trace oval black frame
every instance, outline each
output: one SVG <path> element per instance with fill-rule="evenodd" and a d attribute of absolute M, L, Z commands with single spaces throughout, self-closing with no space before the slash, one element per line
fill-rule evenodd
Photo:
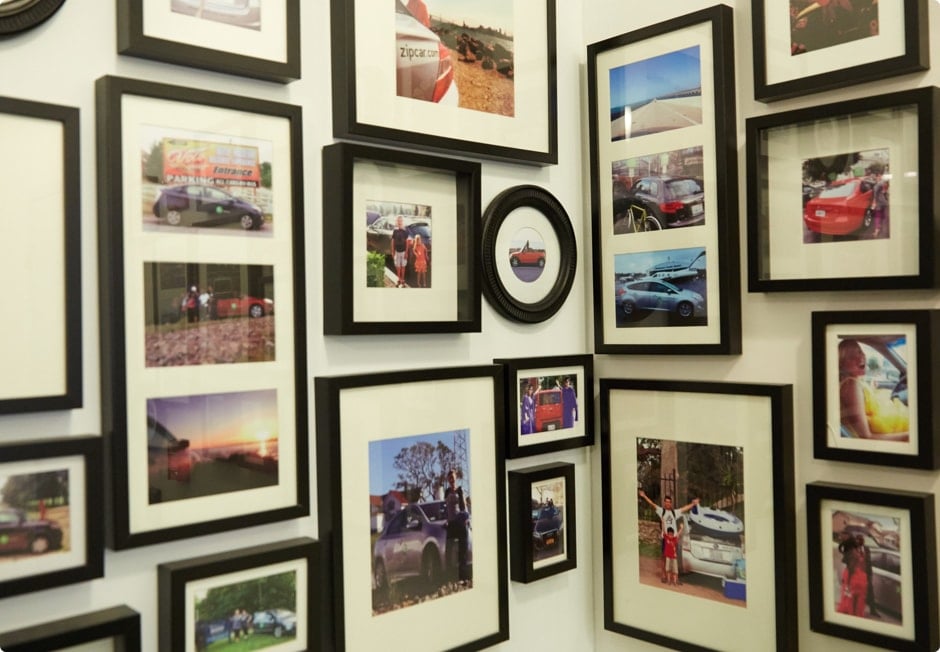
<path fill-rule="evenodd" d="M 493 307 L 506 318 L 525 323 L 539 323 L 551 317 L 560 309 L 567 297 L 573 284 L 577 259 L 577 248 L 574 231 L 567 213 L 558 199 L 545 189 L 534 185 L 519 185 L 504 190 L 492 200 L 483 215 L 482 262 L 484 295 Z M 559 242 L 560 254 L 559 272 L 554 284 L 547 296 L 538 302 L 528 303 L 519 300 L 510 293 L 500 279 L 495 264 L 495 246 L 498 234 L 509 214 L 521 207 L 530 207 L 542 213 L 549 222 Z"/>
<path fill-rule="evenodd" d="M 6 12 L 0 9 L 0 37 L 11 35 L 33 28 L 51 17 L 61 6 L 66 0 L 38 0 L 17 9 L 12 8 Z"/>

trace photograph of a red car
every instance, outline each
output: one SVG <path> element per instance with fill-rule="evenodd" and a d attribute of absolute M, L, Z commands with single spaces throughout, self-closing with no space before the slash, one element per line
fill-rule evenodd
<path fill-rule="evenodd" d="M 708 321 L 707 303 L 706 254 L 704 247 L 621 254 L 615 255 L 615 299 L 617 327 L 656 326 L 693 326 L 706 325 Z"/>
<path fill-rule="evenodd" d="M 367 272 L 367 287 L 406 288 L 430 288 L 432 260 L 431 223 L 432 206 L 407 203 L 367 200 L 366 222 Z"/>
<path fill-rule="evenodd" d="M 250 391 L 156 398 L 147 400 L 149 504 L 181 500 L 211 495 L 254 489 L 278 484 L 278 448 L 279 434 L 276 390 L 256 390 Z"/>
<path fill-rule="evenodd" d="M 55 552 L 67 552 L 70 548 L 70 520 L 69 473 L 66 469 L 33 473 L 6 473 L 0 470 L 0 564 Z"/>
<path fill-rule="evenodd" d="M 395 0 L 397 96 L 512 117 L 515 113 L 513 18 L 513 3 L 502 0 L 477 0 L 469 3 L 464 0 Z"/>
<path fill-rule="evenodd" d="M 698 146 L 616 161 L 612 162 L 613 202 L 613 220 L 614 234 L 636 233 L 700 225 L 705 224 L 705 200 L 703 174 L 703 147 Z"/>
<path fill-rule="evenodd" d="M 702 124 L 701 73 L 700 49 L 697 45 L 614 68 L 609 70 L 611 141 L 617 141 Z"/>
<path fill-rule="evenodd" d="M 273 227 L 272 158 L 272 142 L 240 136 L 236 138 L 227 135 L 144 125 L 141 130 L 141 206 L 144 230 L 177 233 L 238 233 L 271 236 Z"/>
<path fill-rule="evenodd" d="M 288 644 L 297 636 L 297 580 L 296 571 L 288 571 L 237 583 L 217 586 L 196 592 L 194 604 L 194 629 L 193 634 L 196 652 L 207 650 L 214 652 L 243 652 Z"/>
<path fill-rule="evenodd" d="M 803 243 L 852 241 L 890 238 L 889 196 L 890 184 L 889 152 L 886 148 L 840 154 L 804 160 L 802 164 L 803 210 Z"/>
<path fill-rule="evenodd" d="M 840 44 L 879 35 L 878 0 L 790 0 L 789 5 L 791 40 L 790 54 L 796 55 L 819 50 Z"/>
<path fill-rule="evenodd" d="M 172 0 L 170 8 L 173 12 L 191 16 L 197 19 L 217 22 L 255 30 L 261 30 L 261 0 Z"/>
<path fill-rule="evenodd" d="M 907 362 L 909 355 L 906 334 L 839 334 L 838 339 L 838 376 L 838 388 L 840 424 L 832 432 L 838 431 L 843 438 L 901 442 L 910 440 L 910 419 Z"/>
<path fill-rule="evenodd" d="M 566 498 L 564 476 L 531 483 L 533 568 L 540 568 L 567 559 L 566 544 L 565 512 Z"/>
<path fill-rule="evenodd" d="M 833 536 L 830 541 L 833 578 L 831 598 L 835 612 L 894 625 L 901 625 L 903 620 L 902 595 L 902 542 L 900 532 L 901 522 L 899 518 L 845 509 L 830 509 Z"/>
<path fill-rule="evenodd" d="M 470 431 L 464 429 L 374 441 L 369 443 L 369 470 L 372 589 L 372 611 L 374 616 L 469 590 L 473 588 L 470 461 L 468 456 Z"/>
<path fill-rule="evenodd" d="M 270 361 L 275 359 L 273 267 L 268 265 L 244 265 L 160 262 L 144 264 L 144 287 L 145 345 L 146 367 L 156 367 Z"/>
<path fill-rule="evenodd" d="M 744 513 L 744 450 L 740 447 L 715 445 L 666 439 L 637 437 L 637 457 L 639 577 L 641 583 L 696 597 L 742 607 L 746 605 L 746 569 Z"/>
<path fill-rule="evenodd" d="M 555 431 L 574 427 L 579 420 L 578 391 L 578 378 L 576 373 L 557 376 L 528 377 L 519 379 L 519 422 L 521 435 Z"/>
<path fill-rule="evenodd" d="M 520 280 L 527 283 L 533 282 L 541 276 L 546 263 L 546 252 L 544 242 L 539 232 L 530 227 L 521 228 L 513 235 L 508 253 L 509 262 L 515 276 Z"/>

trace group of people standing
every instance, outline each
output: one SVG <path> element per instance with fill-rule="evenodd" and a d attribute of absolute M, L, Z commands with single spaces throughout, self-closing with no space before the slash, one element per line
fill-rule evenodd
<path fill-rule="evenodd" d="M 408 232 L 404 227 L 404 217 L 400 214 L 396 220 L 396 228 L 392 231 L 390 242 L 391 254 L 393 258 L 397 280 L 397 287 L 401 288 L 406 287 L 405 276 L 407 270 L 409 255 L 413 257 L 417 287 L 426 288 L 429 259 L 428 249 L 420 234 L 415 234 L 413 240 Z"/>
<path fill-rule="evenodd" d="M 210 284 L 207 289 L 200 293 L 196 285 L 192 285 L 184 292 L 180 301 L 180 310 L 182 315 L 184 315 L 188 323 L 195 323 L 204 319 L 213 320 L 218 318 L 217 307 L 217 302 L 213 288 Z"/>
<path fill-rule="evenodd" d="M 682 515 L 700 504 L 699 498 L 694 499 L 685 506 L 678 508 L 673 508 L 671 495 L 664 495 L 663 500 L 663 505 L 659 506 L 648 497 L 641 488 L 637 494 L 653 509 L 660 520 L 661 558 L 661 582 L 678 586 L 682 584 L 678 577 L 679 570 L 678 559 L 679 544 L 684 525 Z"/>

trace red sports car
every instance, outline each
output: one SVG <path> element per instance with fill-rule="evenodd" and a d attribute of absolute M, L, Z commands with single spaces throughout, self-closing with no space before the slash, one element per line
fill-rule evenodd
<path fill-rule="evenodd" d="M 866 210 L 871 206 L 873 185 L 872 181 L 861 178 L 836 181 L 807 202 L 804 211 L 804 221 L 808 229 L 817 233 L 829 235 L 845 235 L 869 228 L 872 221 L 871 213 Z"/>
<path fill-rule="evenodd" d="M 219 318 L 236 317 L 248 316 L 253 318 L 257 318 L 274 313 L 274 304 L 273 300 L 265 298 L 258 298 L 246 295 L 241 296 L 223 297 L 217 297 L 216 310 Z"/>
<path fill-rule="evenodd" d="M 533 249 L 526 246 L 521 249 L 509 251 L 510 263 L 514 268 L 521 265 L 544 267 L 546 254 L 545 250 L 541 249 Z"/>

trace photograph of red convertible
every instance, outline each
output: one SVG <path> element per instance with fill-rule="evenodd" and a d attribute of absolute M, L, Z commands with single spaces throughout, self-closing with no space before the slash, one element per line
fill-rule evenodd
<path fill-rule="evenodd" d="M 513 236 L 508 249 L 508 258 L 510 266 L 516 278 L 525 283 L 532 283 L 540 277 L 546 264 L 547 254 L 542 236 L 536 229 L 527 226 L 518 230 Z"/>

